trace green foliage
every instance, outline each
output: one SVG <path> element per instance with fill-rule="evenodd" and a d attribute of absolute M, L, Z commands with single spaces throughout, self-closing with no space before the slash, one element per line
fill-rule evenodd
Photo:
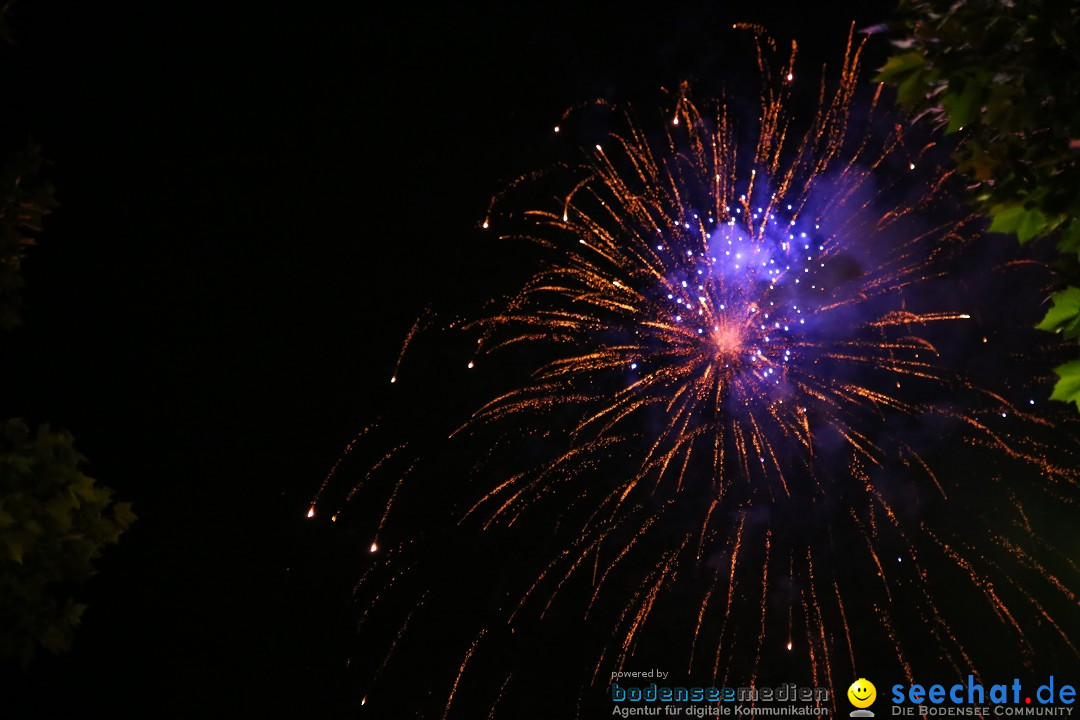
<path fill-rule="evenodd" d="M 898 89 L 898 101 L 903 106 L 909 108 L 914 107 L 919 99 L 924 95 L 927 82 L 925 62 L 924 56 L 918 52 L 908 52 L 892 56 L 881 70 L 875 81 L 879 82 L 896 85 Z"/>
<path fill-rule="evenodd" d="M 1074 402 L 1080 411 L 1080 360 L 1075 360 L 1059 366 L 1054 369 L 1059 378 L 1050 399 L 1066 402 Z"/>
<path fill-rule="evenodd" d="M 19 324 L 19 292 L 22 286 L 21 263 L 27 248 L 34 244 L 37 234 L 41 232 L 43 219 L 56 205 L 52 186 L 39 178 L 43 161 L 38 147 L 31 142 L 24 150 L 14 155 L 0 170 L 0 328 L 10 328 Z"/>
<path fill-rule="evenodd" d="M 1019 205 L 999 205 L 991 208 L 989 214 L 993 218 L 988 231 L 1006 233 L 1015 233 L 1022 244 L 1039 234 L 1045 232 L 1047 224 L 1047 218 L 1038 208 Z"/>
<path fill-rule="evenodd" d="M 1023 242 L 1068 225 L 1080 216 L 1080 155 L 1070 149 L 1070 142 L 1080 138 L 1080 76 L 1074 71 L 1080 61 L 1080 6 L 1049 0 L 900 0 L 901 26 L 909 36 L 895 43 L 901 50 L 890 57 L 875 79 L 896 87 L 900 105 L 929 119 L 947 132 L 962 132 L 955 154 L 959 169 L 969 176 L 980 208 L 995 221 L 994 231 L 1016 232 Z"/>
<path fill-rule="evenodd" d="M 1080 222 L 1072 222 L 1061 234 L 1058 241 L 1058 250 L 1063 253 L 1080 255 Z"/>
<path fill-rule="evenodd" d="M 0 426 L 0 660 L 28 663 L 39 647 L 55 653 L 67 648 L 85 607 L 68 597 L 68 587 L 93 575 L 93 563 L 105 545 L 115 544 L 135 518 L 129 503 L 114 503 L 110 489 L 96 485 L 94 480 L 81 472 L 82 456 L 74 449 L 71 436 L 42 426 L 33 434 L 22 420 L 10 420 Z"/>
<path fill-rule="evenodd" d="M 73 586 L 94 574 L 93 563 L 106 545 L 114 544 L 135 519 L 130 503 L 112 501 L 112 490 L 99 486 L 79 469 L 85 459 L 74 449 L 71 435 L 40 426 L 35 435 L 22 420 L 15 419 L 0 423 L 0 666 L 15 661 L 25 666 L 41 648 L 56 654 L 68 648 L 85 608 L 70 596 Z M 19 325 L 19 292 L 22 286 L 21 261 L 41 230 L 44 219 L 56 205 L 52 186 L 41 178 L 43 162 L 39 148 L 30 142 L 23 151 L 14 154 L 0 169 L 0 329 Z M 8 21 L 12 1 L 0 0 L 0 41 L 12 42 Z"/>
<path fill-rule="evenodd" d="M 1042 330 L 1060 333 L 1067 339 L 1075 341 L 1080 339 L 1080 288 L 1069 287 L 1052 296 L 1052 306 L 1037 327 Z M 1053 369 L 1059 379 L 1055 385 L 1051 399 L 1067 402 L 1075 402 L 1080 410 L 1080 360 L 1063 364 Z"/>
<path fill-rule="evenodd" d="M 1056 237 L 1058 249 L 1067 256 L 1080 255 L 1080 110 L 1080 4 L 1050 0 L 901 0 L 899 27 L 906 36 L 894 42 L 898 50 L 881 69 L 876 80 L 895 87 L 900 106 L 936 125 L 944 133 L 955 133 L 954 161 L 970 188 L 975 206 L 991 219 L 990 231 L 1015 234 L 1022 244 L 1041 237 Z M 1074 287 L 1055 297 L 1055 306 L 1038 327 L 1078 340 L 1074 313 L 1072 326 L 1065 318 Z M 1076 399 L 1071 384 L 1076 372 L 1073 362 L 1055 369 L 1061 378 L 1052 398 L 1070 401 Z"/>
<path fill-rule="evenodd" d="M 1054 294 L 1052 298 L 1053 304 L 1037 327 L 1040 329 L 1052 332 L 1061 332 L 1067 339 L 1077 339 L 1080 335 L 1080 288 L 1070 287 L 1062 291 Z"/>

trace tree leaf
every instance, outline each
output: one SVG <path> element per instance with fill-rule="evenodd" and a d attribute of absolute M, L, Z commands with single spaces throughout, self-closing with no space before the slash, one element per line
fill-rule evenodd
<path fill-rule="evenodd" d="M 964 165 L 964 169 L 970 169 L 971 173 L 977 181 L 982 182 L 992 178 L 999 163 L 1000 162 L 980 147 L 972 147 L 970 151 L 970 158 Z"/>
<path fill-rule="evenodd" d="M 17 564 L 21 565 L 23 561 L 24 546 L 21 541 L 12 536 L 10 535 L 4 538 L 5 545 L 7 546 L 9 558 Z"/>
<path fill-rule="evenodd" d="M 974 81 L 967 81 L 962 92 L 946 92 L 942 97 L 941 102 L 949 118 L 946 132 L 951 133 L 955 132 L 970 124 L 975 115 L 976 103 L 980 100 L 981 89 Z"/>
<path fill-rule="evenodd" d="M 885 65 L 879 70 L 878 75 L 874 78 L 874 82 L 897 85 L 913 73 L 922 70 L 925 64 L 925 59 L 921 51 L 912 51 L 895 55 L 889 58 Z"/>
<path fill-rule="evenodd" d="M 1016 233 L 1021 243 L 1025 243 L 1047 229 L 1047 216 L 1036 208 L 1029 208 L 1019 204 L 1002 204 L 992 207 L 989 212 L 994 218 L 989 228 L 989 232 Z"/>
<path fill-rule="evenodd" d="M 1058 250 L 1064 253 L 1074 253 L 1080 256 L 1080 222 L 1074 220 L 1063 231 L 1057 245 Z"/>
<path fill-rule="evenodd" d="M 1020 243 L 1025 243 L 1033 238 L 1046 232 L 1048 228 L 1048 219 L 1046 215 L 1037 208 L 1032 208 L 1024 211 L 1020 218 L 1016 232 Z"/>
<path fill-rule="evenodd" d="M 1074 402 L 1080 410 L 1080 360 L 1075 360 L 1054 368 L 1054 372 L 1059 376 L 1050 399 L 1066 402 Z"/>
<path fill-rule="evenodd" d="M 901 81 L 897 88 L 897 101 L 902 107 L 910 109 L 917 106 L 926 96 L 926 78 L 924 73 L 919 70 L 910 74 Z"/>
<path fill-rule="evenodd" d="M 990 208 L 989 213 L 992 218 L 992 222 L 989 228 L 989 232 L 1011 233 L 1015 231 L 1019 221 L 1019 216 L 1024 210 L 1022 205 L 1014 204 L 1008 205 L 1002 204 Z"/>
<path fill-rule="evenodd" d="M 138 518 L 132 510 L 132 504 L 129 502 L 120 502 L 115 504 L 114 509 L 114 516 L 116 520 L 123 528 L 127 528 Z"/>
<path fill-rule="evenodd" d="M 1074 338 L 1078 335 L 1080 324 L 1080 288 L 1074 287 L 1069 287 L 1051 296 L 1053 304 L 1044 317 L 1036 327 L 1041 330 L 1052 332 L 1063 332 L 1067 338 Z"/>

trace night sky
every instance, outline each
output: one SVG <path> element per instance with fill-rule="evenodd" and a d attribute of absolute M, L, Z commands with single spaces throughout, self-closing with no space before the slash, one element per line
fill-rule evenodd
<path fill-rule="evenodd" d="M 388 380 L 405 333 L 425 306 L 467 311 L 506 287 L 506 263 L 479 230 L 489 198 L 515 176 L 554 160 L 552 127 L 568 106 L 597 97 L 648 104 L 684 79 L 709 92 L 724 88 L 734 64 L 744 73 L 746 45 L 730 42 L 732 22 L 759 22 L 783 43 L 796 36 L 803 68 L 838 62 L 852 20 L 860 28 L 885 20 L 892 2 L 654 3 L 645 11 L 583 3 L 506 3 L 487 7 L 401 3 L 249 6 L 183 3 L 106 4 L 19 0 L 12 21 L 17 46 L 0 50 L 4 96 L 0 147 L 13 150 L 30 136 L 42 146 L 60 205 L 25 264 L 24 327 L 4 337 L 0 363 L 7 381 L 0 412 L 70 429 L 93 477 L 133 503 L 140 520 L 99 562 L 100 574 L 78 592 L 90 606 L 70 655 L 38 658 L 27 672 L 0 679 L 4 717 L 57 717 L 92 711 L 123 717 L 332 717 L 356 709 L 357 691 L 344 669 L 356 609 L 347 602 L 365 548 L 363 538 L 331 538 L 304 520 L 307 503 L 349 439 L 390 401 Z M 877 68 L 889 47 L 875 38 L 865 66 Z"/>

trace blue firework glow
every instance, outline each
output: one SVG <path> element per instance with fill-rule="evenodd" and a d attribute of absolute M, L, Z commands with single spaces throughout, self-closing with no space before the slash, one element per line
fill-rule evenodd
<path fill-rule="evenodd" d="M 956 606 L 985 614 L 1026 663 L 1043 640 L 1078 658 L 1062 608 L 1075 607 L 1076 567 L 1033 530 L 1025 510 L 1028 492 L 1061 500 L 1075 495 L 1076 474 L 1031 432 L 1011 433 L 1004 422 L 1036 429 L 1049 423 L 1026 409 L 1032 399 L 980 387 L 941 343 L 972 332 L 971 302 L 948 277 L 976 231 L 945 199 L 948 174 L 914 172 L 929 147 L 910 148 L 901 127 L 880 121 L 876 94 L 859 129 L 851 118 L 861 47 L 849 44 L 836 86 L 821 85 L 821 104 L 805 131 L 796 132 L 786 110 L 794 78 L 794 55 L 775 67 L 769 41 L 759 37 L 758 63 L 765 82 L 758 118 L 740 131 L 726 102 L 694 104 L 685 87 L 673 95 L 661 131 L 645 132 L 630 113 L 606 106 L 615 128 L 577 162 L 523 178 L 494 200 L 482 227 L 515 243 L 524 238 L 542 247 L 548 260 L 497 312 L 460 326 L 480 334 L 469 368 L 491 367 L 510 354 L 527 370 L 525 380 L 486 403 L 451 436 L 452 455 L 478 459 L 488 468 L 462 484 L 456 523 L 552 536 L 560 550 L 531 569 L 526 583 L 467 639 L 462 663 L 447 680 L 444 716 L 452 712 L 467 670 L 501 634 L 532 637 L 562 594 L 580 598 L 582 620 L 609 627 L 578 681 L 592 687 L 631 664 L 659 618 L 688 618 L 679 662 L 703 684 L 754 683 L 784 658 L 815 684 L 843 688 L 866 671 L 865 644 L 911 680 L 912 658 L 930 646 L 933 665 L 963 674 L 977 666 L 970 640 L 954 622 Z M 392 476 L 371 546 L 383 572 L 366 618 L 420 562 L 408 562 L 413 538 L 390 539 L 393 512 L 423 460 L 397 461 L 401 444 L 363 477 Z M 1000 477 L 977 485 L 979 494 L 999 487 L 996 521 L 974 515 L 972 479 L 933 466 L 941 436 L 964 453 L 1001 459 L 1042 480 L 1019 493 Z M 519 210 L 515 197 L 559 187 L 558 200 Z M 513 683 L 513 668 L 503 668 L 491 714 Z M 391 644 L 391 654 L 414 617 L 410 608 Z M 971 516 L 961 528 L 952 519 L 961 508 Z M 565 137 L 573 112 L 555 130 Z"/>

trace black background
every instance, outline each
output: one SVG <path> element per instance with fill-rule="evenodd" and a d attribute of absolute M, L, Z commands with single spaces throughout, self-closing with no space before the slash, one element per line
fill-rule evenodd
<path fill-rule="evenodd" d="M 91 605 L 70 655 L 39 658 L 26 673 L 6 673 L 0 681 L 4 718 L 96 715 L 189 717 L 332 716 L 356 704 L 342 667 L 352 619 L 348 598 L 355 548 L 327 543 L 303 518 L 310 497 L 350 437 L 387 401 L 388 378 L 409 325 L 429 303 L 468 304 L 497 283 L 505 261 L 486 244 L 478 227 L 490 196 L 515 176 L 552 160 L 553 127 L 565 107 L 596 97 L 651 103 L 661 89 L 687 79 L 708 91 L 721 86 L 735 64 L 745 73 L 747 44 L 733 42 L 732 22 L 761 22 L 782 42 L 798 37 L 802 63 L 816 77 L 822 61 L 837 64 L 852 20 L 859 28 L 884 20 L 892 3 L 653 3 L 641 10 L 625 4 L 542 3 L 427 7 L 413 3 L 249 6 L 189 3 L 98 4 L 36 0 L 16 3 L 12 23 L 17 45 L 0 51 L 4 99 L 1 144 L 13 150 L 31 136 L 42 145 L 61 204 L 25 265 L 25 325 L 0 342 L 5 386 L 0 411 L 72 430 L 93 476 L 133 503 L 140 520 L 100 562 L 101 573 L 80 594 Z M 873 68 L 889 48 L 876 37 L 867 64 Z"/>

